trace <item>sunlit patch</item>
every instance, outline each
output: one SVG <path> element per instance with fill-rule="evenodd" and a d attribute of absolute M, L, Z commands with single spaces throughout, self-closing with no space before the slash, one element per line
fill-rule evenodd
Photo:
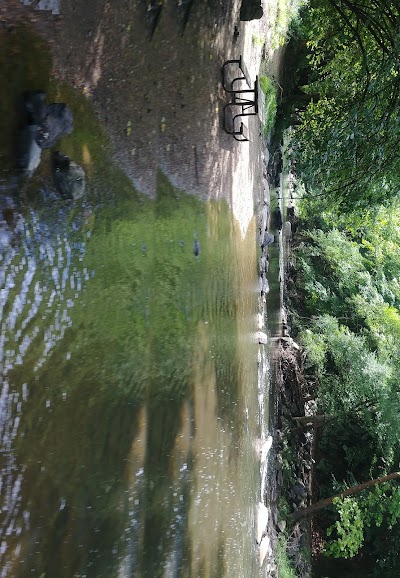
<path fill-rule="evenodd" d="M 84 144 L 82 147 L 82 159 L 86 169 L 89 171 L 92 164 L 92 159 L 91 154 L 87 145 L 88 144 Z"/>

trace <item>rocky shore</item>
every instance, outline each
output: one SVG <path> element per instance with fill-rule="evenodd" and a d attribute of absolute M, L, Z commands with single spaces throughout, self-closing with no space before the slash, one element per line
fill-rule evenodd
<path fill-rule="evenodd" d="M 297 222 L 292 196 L 295 177 L 289 170 L 289 198 L 284 201 L 287 209 L 282 217 L 282 222 L 272 223 L 272 227 L 277 226 L 283 228 L 277 239 L 282 256 L 280 277 L 281 305 L 279 336 L 272 337 L 270 349 L 272 370 L 271 375 L 272 385 L 275 390 L 274 409 L 272 417 L 272 428 L 273 434 L 269 459 L 268 478 L 264 507 L 260 507 L 259 520 L 266 521 L 264 536 L 268 538 L 268 553 L 267 574 L 268 578 L 278 578 L 277 558 L 278 554 L 278 543 L 281 535 L 286 546 L 288 557 L 298 577 L 309 576 L 311 571 L 311 532 L 309 519 L 305 518 L 295 521 L 292 517 L 292 513 L 311 504 L 314 438 L 312 432 L 303 427 L 304 418 L 309 412 L 312 401 L 312 392 L 306 377 L 306 352 L 291 338 L 291 316 L 289 294 L 294 290 L 296 271 L 291 259 L 291 245 L 295 241 Z M 274 241 L 268 225 L 275 216 L 270 214 L 270 205 L 262 207 L 259 213 L 261 255 L 260 260 L 261 314 L 265 315 L 264 288 L 266 282 L 268 294 L 268 248 Z M 282 165 L 271 152 L 271 162 L 264 165 L 270 187 L 280 187 L 282 182 Z M 263 550 L 260 554 L 260 560 L 265 555 Z"/>

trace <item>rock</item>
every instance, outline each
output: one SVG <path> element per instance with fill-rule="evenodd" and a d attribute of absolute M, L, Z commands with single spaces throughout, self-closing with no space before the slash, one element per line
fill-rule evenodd
<path fill-rule="evenodd" d="M 17 156 L 16 160 L 17 164 L 17 169 L 29 177 L 33 175 L 39 164 L 41 159 L 42 150 L 36 141 L 38 126 L 36 125 L 27 125 L 21 129 L 18 136 L 17 151 Z"/>
<path fill-rule="evenodd" d="M 265 440 L 257 439 L 255 440 L 254 445 L 257 454 L 261 462 L 265 461 L 270 450 L 273 444 L 273 440 L 272 436 L 268 436 Z"/>
<path fill-rule="evenodd" d="M 282 224 L 283 224 L 281 211 L 279 207 L 276 207 L 273 212 L 273 222 L 274 226 L 277 230 L 281 230 L 282 228 Z"/>
<path fill-rule="evenodd" d="M 261 502 L 259 502 L 257 512 L 257 523 L 256 538 L 257 544 L 260 544 L 264 533 L 267 527 L 268 522 L 269 518 L 269 511 L 267 507 Z"/>
<path fill-rule="evenodd" d="M 24 104 L 27 116 L 27 124 L 32 125 L 36 125 L 40 126 L 43 122 L 47 114 L 46 95 L 43 91 L 32 91 L 24 94 Z"/>
<path fill-rule="evenodd" d="M 193 245 L 193 252 L 196 257 L 198 257 L 200 253 L 200 244 L 198 240 L 199 239 L 195 239 Z"/>
<path fill-rule="evenodd" d="M 295 208 L 292 206 L 288 207 L 287 208 L 287 218 L 290 219 L 295 217 Z"/>
<path fill-rule="evenodd" d="M 300 498 L 305 498 L 307 495 L 307 491 L 303 483 L 299 481 L 293 486 L 293 493 Z"/>
<path fill-rule="evenodd" d="M 288 242 L 291 240 L 292 236 L 292 226 L 290 222 L 288 221 L 285 222 L 285 227 L 284 231 L 285 237 Z"/>
<path fill-rule="evenodd" d="M 262 254 L 260 258 L 259 266 L 261 274 L 262 273 L 267 272 L 269 267 L 268 259 L 267 258 L 266 254 Z"/>
<path fill-rule="evenodd" d="M 265 333 L 261 331 L 258 331 L 254 333 L 254 340 L 260 344 L 266 344 L 268 341 L 268 337 Z"/>
<path fill-rule="evenodd" d="M 265 247 L 270 245 L 274 243 L 275 237 L 271 233 L 267 232 L 265 232 L 265 234 L 261 244 L 261 248 L 263 249 Z"/>
<path fill-rule="evenodd" d="M 240 21 L 248 21 L 262 18 L 263 14 L 263 11 L 260 0 L 242 0 L 240 12 Z"/>
<path fill-rule="evenodd" d="M 269 285 L 268 279 L 263 275 L 261 275 L 260 280 L 260 290 L 261 296 L 265 294 L 268 294 L 270 290 Z"/>
<path fill-rule="evenodd" d="M 77 200 L 83 197 L 85 190 L 85 173 L 83 168 L 75 162 L 70 160 L 69 157 L 57 151 L 53 155 L 52 161 L 53 163 L 53 175 L 55 184 L 61 195 L 65 198 Z"/>
<path fill-rule="evenodd" d="M 280 520 L 277 525 L 277 526 L 280 531 L 280 532 L 284 532 L 286 527 L 286 521 L 284 520 Z"/>
<path fill-rule="evenodd" d="M 298 351 L 300 350 L 300 347 L 291 337 L 287 336 L 283 336 L 279 338 L 281 342 L 281 343 L 286 345 L 286 347 L 291 347 Z"/>
<path fill-rule="evenodd" d="M 36 139 L 37 144 L 43 149 L 51 148 L 63 136 L 72 132 L 73 128 L 73 118 L 72 113 L 68 107 L 62 103 L 53 103 L 47 106 L 46 113 L 39 127 Z"/>
<path fill-rule="evenodd" d="M 267 555 L 271 555 L 270 540 L 269 536 L 265 536 L 262 540 L 259 550 L 259 558 L 260 566 L 262 566 L 267 556 Z"/>
<path fill-rule="evenodd" d="M 3 220 L 4 221 L 0 221 L 0 254 L 4 252 L 11 244 L 12 240 L 12 234 L 8 227 L 7 223 Z"/>
<path fill-rule="evenodd" d="M 60 0 L 39 0 L 35 7 L 36 11 L 37 10 L 51 11 L 53 15 L 59 15 L 60 13 Z"/>

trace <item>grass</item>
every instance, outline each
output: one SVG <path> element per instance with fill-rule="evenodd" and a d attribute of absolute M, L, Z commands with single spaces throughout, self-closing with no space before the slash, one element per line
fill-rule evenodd
<path fill-rule="evenodd" d="M 264 35 L 260 34 L 253 34 L 252 39 L 252 43 L 254 46 L 262 48 L 264 45 L 266 40 Z"/>
<path fill-rule="evenodd" d="M 296 578 L 295 571 L 292 566 L 287 552 L 286 539 L 284 535 L 280 534 L 278 541 L 277 550 L 277 556 L 278 578 Z"/>
<path fill-rule="evenodd" d="M 261 76 L 259 82 L 260 82 L 260 86 L 265 96 L 265 121 L 263 129 L 266 136 L 269 135 L 275 123 L 276 116 L 277 110 L 277 92 L 272 80 L 267 76 Z"/>

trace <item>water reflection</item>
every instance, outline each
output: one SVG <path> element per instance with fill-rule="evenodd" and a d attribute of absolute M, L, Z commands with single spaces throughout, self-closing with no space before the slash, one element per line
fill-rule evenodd
<path fill-rule="evenodd" d="M 1 302 L 0 364 L 3 379 L 0 396 L 1 483 L 0 544 L 0 576 L 5 578 L 31 575 L 43 577 L 146 578 L 259 576 L 254 537 L 254 504 L 259 500 L 259 467 L 252 442 L 261 434 L 257 400 L 257 346 L 249 339 L 256 310 L 256 260 L 254 222 L 244 240 L 225 202 L 204 203 L 174 188 L 162 174 L 158 174 L 155 201 L 141 196 L 109 160 L 104 140 L 84 99 L 75 100 L 65 86 L 56 89 L 73 110 L 76 130 L 63 143 L 64 150 L 84 166 L 88 177 L 88 192 L 83 200 L 65 202 L 55 192 L 45 167 L 27 186 L 13 185 L 11 170 L 2 188 L 2 209 L 13 216 L 5 222 L 0 255 Z"/>

